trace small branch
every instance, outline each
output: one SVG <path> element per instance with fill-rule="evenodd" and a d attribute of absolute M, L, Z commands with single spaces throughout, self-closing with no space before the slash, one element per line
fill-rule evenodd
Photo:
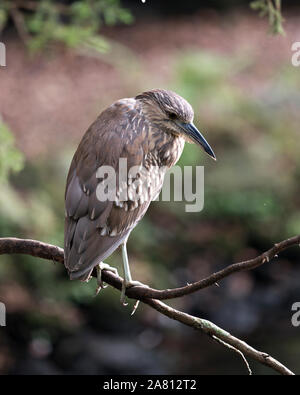
<path fill-rule="evenodd" d="M 20 37 L 25 44 L 27 44 L 30 38 L 30 36 L 27 30 L 27 29 L 23 15 L 15 4 L 12 4 L 10 8 L 9 9 L 10 14 L 13 21 Z"/>
<path fill-rule="evenodd" d="M 38 7 L 40 6 L 39 1 L 29 0 L 21 0 L 17 2 L 18 6 L 18 8 L 24 9 L 32 11 L 37 11 Z M 54 6 L 59 12 L 63 14 L 67 14 L 70 13 L 70 9 L 68 5 L 61 4 L 57 3 L 59 4 L 55 4 Z"/>
<path fill-rule="evenodd" d="M 162 314 L 183 324 L 203 332 L 213 339 L 218 341 L 226 347 L 239 353 L 242 357 L 247 366 L 249 373 L 251 371 L 245 357 L 245 355 L 271 368 L 282 375 L 294 375 L 291 371 L 278 361 L 269 355 L 259 351 L 250 346 L 245 342 L 237 338 L 211 322 L 179 311 L 170 307 L 159 300 L 153 298 L 149 298 L 149 293 L 159 294 L 160 298 L 164 297 L 169 298 L 182 296 L 196 291 L 212 285 L 231 274 L 239 271 L 252 269 L 263 264 L 271 259 L 280 252 L 292 246 L 299 245 L 300 241 L 300 236 L 296 236 L 275 245 L 271 249 L 254 259 L 234 264 L 206 278 L 188 286 L 171 290 L 165 290 L 161 291 L 142 287 L 133 287 L 127 290 L 126 295 L 132 299 L 140 300 Z M 0 254 L 8 254 L 19 253 L 26 254 L 62 263 L 64 262 L 64 253 L 62 248 L 44 243 L 39 241 L 13 238 L 0 238 Z M 120 290 L 122 286 L 122 279 L 111 272 L 107 271 L 103 271 L 103 280 L 114 287 Z"/>
<path fill-rule="evenodd" d="M 215 336 L 212 336 L 213 339 L 217 342 L 221 344 L 225 347 L 234 352 L 240 355 L 243 361 L 246 366 L 247 370 L 250 376 L 251 374 L 252 376 L 252 371 L 248 362 L 243 353 L 239 350 L 227 343 L 223 341 Z"/>
<path fill-rule="evenodd" d="M 298 246 L 300 243 L 300 235 L 283 241 L 274 245 L 273 247 L 256 258 L 244 261 L 227 266 L 226 268 L 215 273 L 206 278 L 186 286 L 169 290 L 156 290 L 149 288 L 143 290 L 143 296 L 156 299 L 163 300 L 175 298 L 190 294 L 202 289 L 206 288 L 217 283 L 221 280 L 230 275 L 237 272 L 253 269 L 260 266 L 265 263 L 270 261 L 281 252 L 293 246 Z"/>
<path fill-rule="evenodd" d="M 49 244 L 44 243 L 36 240 L 25 239 L 11 238 L 0 238 L 0 254 L 24 254 L 49 260 L 55 261 L 60 263 L 64 263 L 64 253 L 62 248 Z"/>

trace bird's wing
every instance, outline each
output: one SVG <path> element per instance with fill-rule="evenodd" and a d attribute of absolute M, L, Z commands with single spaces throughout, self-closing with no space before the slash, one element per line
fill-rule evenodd
<path fill-rule="evenodd" d="M 138 201 L 120 201 L 119 194 L 124 186 L 118 180 L 119 158 L 126 158 L 128 170 L 133 166 L 141 166 L 148 154 L 147 129 L 142 124 L 134 109 L 128 109 L 124 111 L 120 108 L 111 107 L 103 113 L 89 129 L 84 136 L 73 158 L 68 175 L 65 197 L 65 265 L 69 272 L 71 279 L 76 278 L 83 280 L 87 278 L 93 267 L 109 256 L 128 236 L 131 230 L 144 215 L 151 201 L 160 189 L 162 184 L 148 190 Z M 117 198 L 113 201 L 100 201 L 97 197 L 97 187 L 102 180 L 96 177 L 97 169 L 103 165 L 112 167 L 117 170 Z M 136 189 L 135 180 L 142 177 L 138 174 L 129 181 L 128 196 Z M 141 124 L 136 124 L 138 119 Z"/>

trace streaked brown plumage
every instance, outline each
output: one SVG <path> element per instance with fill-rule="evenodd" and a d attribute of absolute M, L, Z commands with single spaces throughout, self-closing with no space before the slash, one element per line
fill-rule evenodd
<path fill-rule="evenodd" d="M 129 199 L 132 183 L 128 179 L 128 200 L 123 202 L 118 199 L 118 193 L 114 201 L 98 201 L 96 194 L 96 189 L 100 181 L 96 176 L 97 169 L 102 166 L 112 166 L 118 174 L 119 166 L 119 158 L 126 158 L 128 162 L 128 169 L 133 166 L 141 166 L 151 172 L 154 167 L 169 168 L 176 163 L 182 152 L 185 140 L 200 143 L 209 154 L 214 157 L 212 150 L 192 123 L 194 115 L 192 108 L 183 98 L 173 92 L 157 89 L 142 94 L 135 97 L 119 100 L 102 112 L 83 137 L 73 158 L 68 175 L 65 196 L 66 203 L 65 228 L 65 264 L 71 279 L 86 280 L 95 266 L 104 260 L 123 243 L 125 243 L 131 231 L 143 217 L 150 203 L 157 195 L 161 189 L 163 182 L 164 170 L 159 178 L 155 187 L 148 188 L 148 195 L 144 194 L 137 202 Z M 117 184 L 117 192 L 121 192 L 122 186 Z"/>

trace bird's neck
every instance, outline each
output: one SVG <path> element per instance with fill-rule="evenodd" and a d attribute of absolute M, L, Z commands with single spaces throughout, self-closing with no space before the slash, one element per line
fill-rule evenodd
<path fill-rule="evenodd" d="M 169 131 L 165 131 L 161 129 L 161 125 L 158 118 L 157 121 L 155 114 L 155 109 L 148 103 L 147 105 L 139 103 L 136 103 L 136 109 L 139 114 L 140 120 L 139 127 L 147 132 L 148 146 L 148 151 L 145 164 L 149 169 L 153 166 L 166 167 L 171 167 L 177 162 L 180 157 L 183 150 L 185 141 L 182 136 L 173 134 Z"/>
<path fill-rule="evenodd" d="M 184 146 L 185 140 L 180 136 L 176 136 L 172 134 L 167 132 L 163 132 L 154 127 L 149 129 L 152 136 L 150 136 L 149 151 L 152 161 L 151 165 L 155 165 L 161 167 L 165 166 L 170 167 L 176 164 L 180 157 L 182 153 Z"/>

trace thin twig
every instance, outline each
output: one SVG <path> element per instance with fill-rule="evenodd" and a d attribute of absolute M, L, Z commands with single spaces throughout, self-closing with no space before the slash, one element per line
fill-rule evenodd
<path fill-rule="evenodd" d="M 27 0 L 20 0 L 17 2 L 18 8 L 20 8 L 32 11 L 36 11 L 40 5 L 40 3 L 39 1 Z M 70 13 L 70 7 L 67 5 L 58 3 L 53 5 L 59 12 L 65 14 Z"/>
<path fill-rule="evenodd" d="M 251 374 L 252 376 L 252 371 L 248 362 L 244 355 L 241 351 L 227 343 L 215 336 L 212 336 L 213 339 L 217 342 L 221 344 L 225 347 L 236 353 L 240 355 L 243 361 L 246 366 L 247 370 L 250 376 Z"/>

